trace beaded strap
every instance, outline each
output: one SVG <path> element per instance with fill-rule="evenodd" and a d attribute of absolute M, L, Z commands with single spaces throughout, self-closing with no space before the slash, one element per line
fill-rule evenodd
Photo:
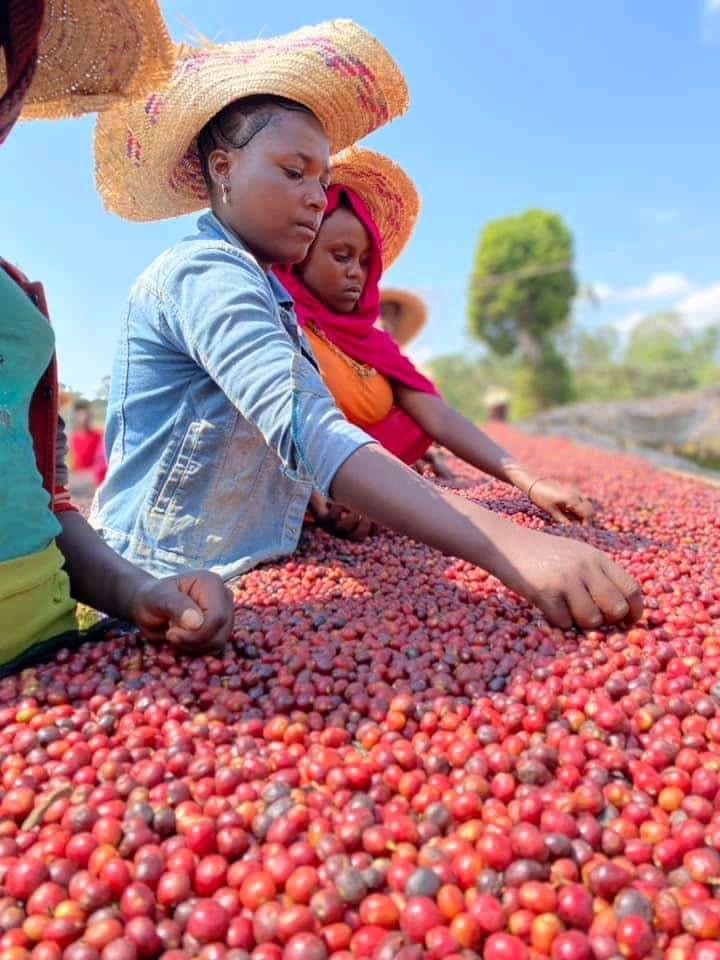
<path fill-rule="evenodd" d="M 359 363 L 339 349 L 326 335 L 323 331 L 318 328 L 314 322 L 308 321 L 307 326 L 310 331 L 321 340 L 357 374 L 360 378 L 369 378 L 377 375 L 377 370 L 371 366 Z"/>

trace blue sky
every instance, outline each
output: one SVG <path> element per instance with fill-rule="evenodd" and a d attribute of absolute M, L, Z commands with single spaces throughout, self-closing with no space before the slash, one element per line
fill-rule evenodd
<path fill-rule="evenodd" d="M 402 0 L 257 4 L 223 0 L 160 0 L 170 29 L 176 39 L 187 39 L 189 22 L 210 39 L 226 41 L 280 33 L 337 16 L 353 18 L 383 40 L 406 74 L 412 98 L 409 113 L 365 142 L 399 161 L 417 182 L 424 205 L 412 243 L 386 276 L 387 282 L 421 291 L 431 306 L 431 323 L 415 348 L 418 357 L 464 349 L 465 292 L 478 232 L 487 220 L 538 205 L 559 211 L 575 234 L 579 280 L 597 285 L 601 306 L 578 303 L 576 314 L 581 323 L 613 322 L 626 331 L 636 318 L 654 309 L 676 306 L 695 327 L 720 318 L 720 146 L 717 121 L 720 98 L 720 0 L 606 0 L 601 4 L 562 0 L 447 0 L 432 3 Z M 56 328 L 62 381 L 92 394 L 111 364 L 119 324 L 132 280 L 156 254 L 188 231 L 189 219 L 150 224 L 131 224 L 105 213 L 92 185 L 91 119 L 20 125 L 0 151 L 5 211 L 0 227 L 0 252 L 45 284 Z"/>

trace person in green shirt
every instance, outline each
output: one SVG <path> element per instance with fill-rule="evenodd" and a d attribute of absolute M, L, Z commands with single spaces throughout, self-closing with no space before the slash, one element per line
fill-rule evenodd
<path fill-rule="evenodd" d="M 63 425 L 58 415 L 55 343 L 41 286 L 30 282 L 6 261 L 0 259 L 0 475 L 4 479 L 0 496 L 0 676 L 21 668 L 61 646 L 76 642 L 75 599 L 136 625 L 149 640 L 166 640 L 184 652 L 213 652 L 221 650 L 232 629 L 232 598 L 220 578 L 203 570 L 157 580 L 110 550 L 70 502 L 64 458 L 68 448 Z M 0 0 L 0 41 L 7 73 L 6 89 L 0 98 L 0 144 L 4 141 L 21 112 L 29 117 L 63 117 L 110 106 L 120 98 L 139 97 L 170 77 L 173 59 L 172 47 L 155 0 L 119 0 L 110 13 L 98 13 L 93 0 L 78 0 L 71 18 L 61 3 L 45 8 L 44 0 Z M 108 627 L 101 624 L 96 631 L 100 636 Z"/>

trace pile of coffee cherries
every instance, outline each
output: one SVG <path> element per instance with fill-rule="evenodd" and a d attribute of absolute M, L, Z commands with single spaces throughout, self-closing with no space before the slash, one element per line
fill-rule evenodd
<path fill-rule="evenodd" d="M 524 525 L 582 539 L 607 551 L 641 582 L 647 604 L 642 621 L 629 630 L 559 631 L 483 571 L 386 532 L 357 545 L 311 531 L 295 558 L 249 573 L 236 588 L 237 630 L 223 657 L 184 658 L 120 629 L 0 683 L 0 960 L 462 960 L 720 960 L 720 493 L 710 486 L 655 471 L 640 461 L 497 428 L 496 437 L 543 472 L 578 483 L 602 504 L 594 526 L 557 527 L 512 489 L 457 465 L 467 484 L 461 492 Z"/>

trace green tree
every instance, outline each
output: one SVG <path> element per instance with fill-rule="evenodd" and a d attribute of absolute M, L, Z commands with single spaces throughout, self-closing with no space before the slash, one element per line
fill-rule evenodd
<path fill-rule="evenodd" d="M 510 359 L 502 359 L 486 355 L 479 356 L 471 354 L 444 355 L 432 358 L 427 364 L 429 372 L 447 402 L 474 422 L 483 421 L 487 414 L 484 398 L 489 386 L 512 388 L 515 374 L 515 363 Z"/>
<path fill-rule="evenodd" d="M 702 387 L 716 386 L 720 381 L 720 323 L 706 328 L 696 335 L 692 346 L 693 358 L 693 367 L 696 372 L 698 385 Z"/>
<path fill-rule="evenodd" d="M 640 367 L 664 366 L 688 363 L 688 333 L 679 315 L 671 310 L 649 315 L 637 323 L 630 334 L 625 352 L 625 358 L 628 363 Z"/>
<path fill-rule="evenodd" d="M 585 329 L 581 328 L 574 331 L 568 346 L 568 358 L 572 370 L 574 394 L 577 400 L 598 402 L 629 397 L 630 378 L 624 364 L 619 361 L 620 347 L 617 330 L 610 325 Z"/>
<path fill-rule="evenodd" d="M 672 311 L 650 314 L 639 322 L 630 333 L 625 353 L 625 362 L 640 373 L 640 395 L 652 396 L 675 391 L 690 389 L 698 385 L 697 368 L 701 359 L 697 356 L 698 338 L 689 331 L 678 314 Z"/>
<path fill-rule="evenodd" d="M 606 327 L 591 331 L 581 330 L 575 333 L 569 349 L 575 395 L 578 400 L 598 402 L 649 397 L 716 384 L 720 379 L 720 326 L 711 326 L 699 331 L 690 331 L 676 312 L 663 312 L 646 316 L 633 328 L 623 349 L 619 349 L 617 334 L 612 328 Z"/>
<path fill-rule="evenodd" d="M 472 335 L 486 344 L 492 352 L 501 357 L 514 356 L 518 362 L 514 389 L 521 392 L 513 404 L 522 414 L 567 401 L 573 396 L 570 370 L 555 344 L 556 335 L 567 327 L 572 300 L 578 288 L 573 271 L 573 240 L 570 231 L 556 213 L 532 208 L 522 214 L 492 221 L 482 231 L 476 253 L 469 294 L 469 328 Z"/>
<path fill-rule="evenodd" d="M 512 418 L 525 418 L 540 410 L 570 402 L 575 396 L 572 372 L 565 359 L 558 351 L 550 338 L 540 341 L 540 353 L 538 359 L 532 363 L 519 357 L 514 368 L 511 407 Z"/>
<path fill-rule="evenodd" d="M 591 329 L 581 328 L 573 332 L 569 346 L 569 361 L 574 372 L 581 371 L 595 367 L 610 365 L 615 361 L 619 348 L 619 337 L 616 329 L 608 324 Z"/>

